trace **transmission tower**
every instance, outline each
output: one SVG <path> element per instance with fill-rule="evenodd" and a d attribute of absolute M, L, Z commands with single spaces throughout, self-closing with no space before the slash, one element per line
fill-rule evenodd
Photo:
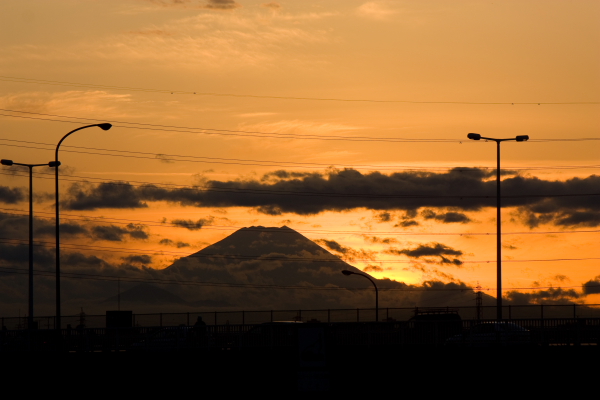
<path fill-rule="evenodd" d="M 476 289 L 475 293 L 476 309 L 476 319 L 481 321 L 482 317 L 482 294 L 481 287 L 478 282 L 478 285 L 474 288 Z"/>

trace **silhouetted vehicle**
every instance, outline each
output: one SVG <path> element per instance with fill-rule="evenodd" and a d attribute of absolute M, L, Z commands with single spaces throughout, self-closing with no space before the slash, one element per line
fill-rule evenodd
<path fill-rule="evenodd" d="M 487 322 L 475 325 L 470 329 L 462 334 L 456 335 L 446 340 L 445 344 L 448 346 L 471 347 L 486 347 L 499 346 L 503 347 L 524 346 L 528 346 L 533 345 L 533 343 L 530 331 L 514 323 L 501 321 L 503 322 Z"/>
<path fill-rule="evenodd" d="M 462 320 L 457 309 L 447 308 L 415 308 L 415 315 L 409 319 L 409 333 L 410 341 L 415 344 L 430 345 L 443 345 L 447 339 L 462 332 Z"/>

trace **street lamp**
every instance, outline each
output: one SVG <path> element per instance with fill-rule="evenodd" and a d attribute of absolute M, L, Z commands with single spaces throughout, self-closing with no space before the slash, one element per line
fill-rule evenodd
<path fill-rule="evenodd" d="M 376 308 L 376 322 L 378 322 L 378 289 L 375 283 L 368 275 L 354 272 L 353 271 L 345 270 L 340 271 L 345 275 L 347 276 L 352 275 L 356 275 L 361 276 L 369 280 L 373 285 L 375 289 L 376 297 L 376 304 L 375 302 Z"/>
<path fill-rule="evenodd" d="M 478 140 L 483 139 L 496 142 L 497 146 L 497 168 L 496 172 L 497 194 L 497 267 L 497 320 L 502 320 L 502 291 L 501 258 L 501 207 L 500 162 L 500 143 L 504 141 L 511 141 L 513 140 L 519 142 L 527 141 L 530 137 L 527 135 L 522 135 L 511 138 L 500 139 L 484 137 L 476 133 L 470 133 L 466 136 L 472 140 Z"/>
<path fill-rule="evenodd" d="M 57 329 L 61 329 L 61 311 L 60 288 L 60 233 L 59 226 L 60 228 L 59 211 L 59 167 L 60 163 L 58 159 L 58 155 L 59 147 L 66 138 L 73 133 L 80 130 L 92 127 L 99 127 L 103 130 L 108 130 L 113 126 L 109 123 L 103 123 L 101 124 L 96 124 L 84 126 L 73 130 L 66 134 L 58 143 L 56 147 L 55 154 L 55 213 L 56 215 L 55 220 L 56 256 L 56 325 Z"/>
<path fill-rule="evenodd" d="M 33 314 L 33 181 L 32 176 L 34 167 L 43 166 L 55 167 L 55 162 L 50 162 L 46 164 L 30 164 L 16 163 L 11 160 L 3 159 L 0 160 L 0 164 L 7 166 L 17 165 L 21 166 L 25 166 L 29 168 L 29 283 L 28 306 L 28 329 L 34 329 Z"/>

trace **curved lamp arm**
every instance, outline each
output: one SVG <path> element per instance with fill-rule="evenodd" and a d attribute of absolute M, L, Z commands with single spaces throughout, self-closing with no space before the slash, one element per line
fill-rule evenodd
<path fill-rule="evenodd" d="M 352 271 L 346 270 L 342 270 L 341 273 L 347 276 L 352 275 L 356 275 L 361 276 L 369 280 L 373 285 L 375 289 L 376 297 L 376 322 L 378 322 L 378 313 L 379 315 L 378 308 L 378 289 L 375 283 L 368 275 L 354 272 Z"/>

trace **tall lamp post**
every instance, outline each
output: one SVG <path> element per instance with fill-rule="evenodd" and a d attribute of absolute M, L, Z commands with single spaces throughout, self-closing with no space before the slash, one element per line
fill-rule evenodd
<path fill-rule="evenodd" d="M 515 141 L 520 142 L 527 141 L 530 137 L 527 135 L 523 135 L 512 138 L 499 139 L 493 138 L 483 137 L 479 134 L 475 133 L 468 133 L 468 138 L 472 140 L 479 140 L 483 139 L 496 142 L 497 146 L 497 172 L 496 176 L 497 190 L 497 263 L 497 319 L 498 321 L 502 320 L 502 285 L 501 262 L 501 183 L 500 176 L 501 172 L 500 165 L 500 143 L 504 141 Z"/>
<path fill-rule="evenodd" d="M 103 123 L 101 124 L 96 124 L 84 126 L 73 130 L 63 136 L 56 146 L 55 155 L 55 215 L 55 229 L 56 247 L 55 251 L 56 259 L 56 325 L 57 329 L 61 329 L 61 310 L 60 287 L 60 230 L 59 207 L 59 168 L 60 163 L 58 159 L 58 155 L 59 147 L 66 138 L 73 133 L 80 130 L 92 127 L 98 127 L 105 131 L 110 129 L 112 125 L 108 123 Z"/>
<path fill-rule="evenodd" d="M 376 322 L 378 322 L 378 316 L 379 312 L 378 305 L 378 289 L 375 283 L 368 275 L 354 272 L 352 271 L 347 270 L 343 270 L 342 273 L 347 276 L 352 275 L 356 275 L 361 276 L 369 280 L 373 285 L 375 289 L 376 299 L 376 304 L 375 302 L 376 308 Z"/>
<path fill-rule="evenodd" d="M 46 164 L 32 164 L 16 163 L 11 160 L 3 159 L 0 160 L 0 164 L 7 166 L 17 165 L 20 166 L 25 166 L 29 168 L 29 282 L 28 305 L 28 329 L 34 329 L 33 312 L 33 181 L 32 176 L 34 167 L 43 166 L 55 167 L 55 162 L 50 162 Z"/>

